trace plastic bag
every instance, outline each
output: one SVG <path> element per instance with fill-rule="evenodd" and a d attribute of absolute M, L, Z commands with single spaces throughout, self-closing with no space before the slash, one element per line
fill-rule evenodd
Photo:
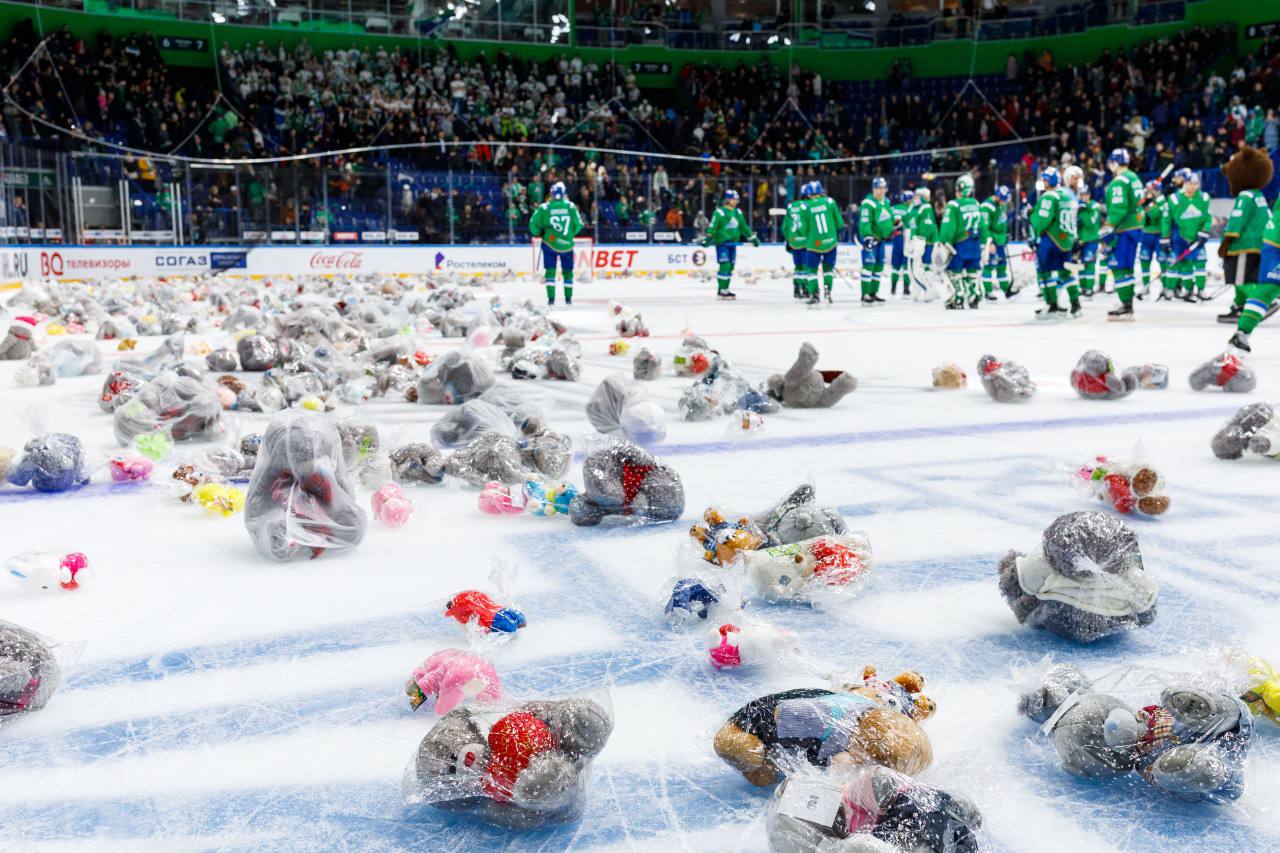
<path fill-rule="evenodd" d="M 31 485 L 33 489 L 43 492 L 60 492 L 78 488 L 88 483 L 89 479 L 83 447 L 78 437 L 63 433 L 50 433 L 39 438 L 32 439 L 25 444 L 22 453 L 12 465 L 8 473 L 8 482 L 17 486 Z"/>
<path fill-rule="evenodd" d="M 1099 456 L 1075 469 L 1073 482 L 1084 487 L 1095 498 L 1107 504 L 1122 514 L 1135 513 L 1150 517 L 1160 516 L 1168 510 L 1170 502 L 1164 480 L 1156 468 L 1144 460 L 1121 460 Z"/>
<path fill-rule="evenodd" d="M 1144 364 L 1130 367 L 1124 370 L 1126 385 L 1129 381 L 1128 376 L 1133 376 L 1138 388 L 1148 390 L 1168 388 L 1169 370 L 1165 364 L 1145 363 Z"/>
<path fill-rule="evenodd" d="M 494 385 L 496 381 L 492 370 L 486 362 L 476 355 L 455 350 L 445 354 L 428 366 L 419 378 L 417 386 L 417 398 L 419 403 L 457 405 L 477 397 Z"/>
<path fill-rule="evenodd" d="M 587 454 L 583 462 L 584 489 L 570 503 L 570 518 L 576 526 L 594 526 L 607 519 L 620 519 L 633 524 L 661 523 L 675 520 L 682 514 L 684 507 L 684 491 L 680 477 L 675 470 L 637 445 L 620 439 L 610 439 Z"/>
<path fill-rule="evenodd" d="M 932 384 L 934 388 L 945 389 L 962 389 L 967 387 L 967 375 L 961 367 L 953 362 L 948 362 L 933 368 L 932 373 Z"/>
<path fill-rule="evenodd" d="M 1280 459 L 1280 418 L 1271 404 L 1263 402 L 1247 404 L 1228 420 L 1212 439 L 1211 446 L 1215 455 L 1221 459 L 1239 459 L 1247 452 L 1274 459 Z"/>
<path fill-rule="evenodd" d="M 935 703 L 924 694 L 924 677 L 909 670 L 887 681 L 880 679 L 874 667 L 867 666 L 859 679 L 853 679 L 837 688 L 800 688 L 762 696 L 739 708 L 717 732 L 713 744 L 716 754 L 754 785 L 765 787 L 776 784 L 786 772 L 804 764 L 820 767 L 845 763 L 879 765 L 914 776 L 932 764 L 932 746 L 920 723 L 935 711 Z"/>
<path fill-rule="evenodd" d="M 424 443 L 411 443 L 391 451 L 390 458 L 393 479 L 401 483 L 437 484 L 443 481 L 445 470 L 445 457 L 436 448 Z"/>
<path fill-rule="evenodd" d="M 905 850 L 932 853 L 975 853 L 980 849 L 978 833 L 982 826 L 982 815 L 971 802 L 888 768 L 872 765 L 844 766 L 823 770 L 803 769 L 783 780 L 775 790 L 767 811 L 766 828 L 771 853 L 894 853 Z"/>
<path fill-rule="evenodd" d="M 1115 633 L 1151 624 L 1155 619 L 1158 594 L 1157 584 L 1144 568 L 1136 534 L 1125 523 L 1110 515 L 1092 511 L 1068 513 L 1057 518 L 1045 531 L 1041 544 L 1029 554 L 1010 550 L 998 563 L 999 589 L 1020 623 L 1080 642 L 1092 642 Z"/>
<path fill-rule="evenodd" d="M 277 366 L 280 361 L 280 353 L 275 343 L 265 336 L 256 334 L 251 334 L 241 338 L 237 342 L 237 353 L 242 370 L 249 372 L 264 372 Z"/>
<path fill-rule="evenodd" d="M 977 370 L 982 385 L 992 399 L 998 402 L 1024 402 L 1031 399 L 1035 394 L 1037 389 L 1024 366 L 1013 361 L 1000 361 L 995 356 L 987 354 L 979 360 Z"/>
<path fill-rule="evenodd" d="M 1122 375 L 1109 357 L 1097 350 L 1089 350 L 1082 355 L 1070 376 L 1070 384 L 1082 398 L 1104 400 L 1118 399 L 1128 396 L 1138 387 L 1138 376 L 1126 370 Z"/>
<path fill-rule="evenodd" d="M 866 582 L 874 568 L 874 559 L 870 542 L 865 533 L 854 532 L 835 535 L 824 535 L 794 543 L 741 552 L 740 557 L 756 593 L 768 602 L 799 602 L 821 606 L 829 597 L 851 595 Z"/>
<path fill-rule="evenodd" d="M 1137 667 L 1113 671 L 1095 680 L 1073 664 L 1053 664 L 1026 684 L 1018 700 L 1018 713 L 1036 723 L 1066 772 L 1085 779 L 1128 781 L 1139 796 L 1148 797 L 1151 787 L 1179 801 L 1228 803 L 1239 798 L 1244 791 L 1244 764 L 1254 736 L 1254 720 L 1247 705 L 1231 692 L 1208 686 L 1201 677 Z"/>
<path fill-rule="evenodd" d="M 1224 353 L 1194 369 L 1189 377 L 1189 383 L 1192 389 L 1198 391 L 1211 386 L 1222 388 L 1225 392 L 1246 393 L 1253 391 L 1258 383 L 1256 373 L 1235 355 Z"/>
<path fill-rule="evenodd" d="M 586 404 L 586 411 L 588 419 L 596 430 L 607 435 L 622 437 L 641 445 L 659 444 L 667 436 L 662 408 L 649 400 L 646 392 L 632 381 L 628 381 L 623 374 L 614 374 L 601 381 Z"/>
<path fill-rule="evenodd" d="M 353 548 L 363 539 L 367 519 L 355 496 L 346 465 L 337 428 L 321 414 L 289 412 L 276 417 L 264 432 L 255 467 L 247 489 L 244 523 L 260 554 L 281 561 L 316 557 L 326 551 Z"/>
<path fill-rule="evenodd" d="M 633 375 L 636 380 L 649 381 L 657 379 L 661 373 L 661 360 L 648 347 L 639 350 L 633 359 Z"/>
<path fill-rule="evenodd" d="M 136 436 L 146 433 L 163 432 L 174 441 L 202 440 L 217 434 L 220 427 L 222 405 L 213 389 L 199 380 L 165 371 L 138 389 L 131 399 L 116 408 L 113 418 L 115 437 L 121 446 L 128 446 Z"/>
<path fill-rule="evenodd" d="M 434 653 L 415 669 L 404 688 L 414 711 L 429 703 L 436 714 L 443 716 L 461 705 L 470 703 L 489 704 L 499 702 L 503 697 L 501 682 L 493 664 L 483 657 L 456 649 L 445 649 Z"/>
<path fill-rule="evenodd" d="M 102 368 L 102 356 L 93 341 L 82 339 L 61 340 L 40 355 L 52 364 L 58 376 L 65 378 L 99 373 Z"/>
<path fill-rule="evenodd" d="M 510 703 L 505 708 L 490 710 L 458 708 L 442 717 L 423 738 L 406 769 L 403 785 L 404 802 L 410 807 L 429 806 L 447 811 L 465 813 L 485 822 L 508 827 L 528 828 L 574 821 L 580 817 L 585 807 L 592 761 L 606 745 L 615 723 L 607 693 L 557 699 Z"/>
<path fill-rule="evenodd" d="M 0 720 L 40 710 L 46 706 L 61 683 L 62 669 L 55 655 L 55 645 L 52 641 L 13 623 L 0 620 Z"/>
<path fill-rule="evenodd" d="M 475 399 L 466 402 L 456 409 L 450 411 L 431 427 L 432 442 L 439 448 L 450 449 L 462 446 L 483 434 L 492 432 L 516 439 L 519 433 L 510 416 L 499 407 L 482 399 Z"/>

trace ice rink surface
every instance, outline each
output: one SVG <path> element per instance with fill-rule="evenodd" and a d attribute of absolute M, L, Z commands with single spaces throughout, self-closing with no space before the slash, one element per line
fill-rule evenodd
<path fill-rule="evenodd" d="M 787 280 L 736 285 L 737 303 L 715 304 L 710 282 L 646 279 L 582 284 L 574 306 L 553 312 L 584 344 L 583 376 L 577 384 L 541 382 L 553 428 L 579 436 L 587 430 L 583 406 L 598 381 L 632 361 L 607 355 L 610 298 L 639 310 L 654 336 L 645 343 L 666 358 L 692 329 L 756 382 L 789 366 L 803 340 L 818 347 L 821 367 L 853 371 L 860 387 L 833 410 L 781 411 L 758 436 L 734 434 L 725 418 L 696 424 L 674 421 L 678 396 L 690 381 L 667 375 L 647 388 L 674 418 L 659 453 L 679 470 L 687 490 L 686 517 L 674 525 L 618 530 L 575 528 L 564 519 L 486 516 L 476 510 L 476 493 L 457 485 L 412 489 L 417 512 L 407 526 L 392 531 L 373 523 L 358 550 L 305 563 L 273 564 L 256 555 L 240 517 L 213 520 L 149 487 L 94 485 L 65 496 L 0 490 L 0 540 L 8 553 L 48 543 L 89 554 L 97 576 L 89 589 L 45 596 L 0 590 L 0 617 L 84 648 L 49 708 L 0 728 L 0 850 L 578 850 L 763 851 L 766 792 L 750 786 L 711 752 L 711 736 L 729 714 L 758 694 L 811 683 L 782 672 L 741 675 L 711 671 L 694 635 L 670 631 L 660 611 L 688 525 L 711 503 L 742 514 L 767 508 L 805 478 L 875 545 L 877 571 L 852 605 L 836 612 L 765 606 L 763 618 L 798 631 L 810 655 L 837 668 L 922 671 L 939 712 L 925 724 L 937 758 L 926 778 L 971 797 L 984 813 L 990 850 L 1280 850 L 1280 730 L 1263 722 L 1252 750 L 1244 797 L 1232 807 L 1181 804 L 1135 785 L 1082 782 L 1066 775 L 1015 708 L 1016 670 L 1051 654 L 1098 675 L 1131 664 L 1191 670 L 1230 645 L 1273 660 L 1280 655 L 1279 468 L 1267 460 L 1218 461 L 1208 448 L 1211 435 L 1242 403 L 1280 397 L 1280 330 L 1265 324 L 1254 337 L 1258 390 L 1249 396 L 1190 391 L 1185 376 L 1223 347 L 1231 329 L 1212 320 L 1227 304 L 1138 303 L 1135 324 L 1106 323 L 1114 296 L 1096 297 L 1079 321 L 1037 324 L 1032 293 L 960 313 L 899 299 L 869 310 L 839 281 L 835 305 L 811 310 L 793 303 Z M 492 829 L 441 813 L 407 814 L 400 804 L 400 776 L 435 715 L 410 710 L 401 685 L 429 653 L 465 642 L 458 625 L 440 615 L 444 599 L 465 587 L 488 588 L 495 559 L 515 570 L 515 600 L 530 624 L 494 658 L 509 696 L 529 698 L 608 688 L 618 723 L 594 768 L 586 814 L 578 825 L 523 833 Z M 1128 456 L 1139 441 L 1168 479 L 1173 508 L 1159 521 L 1133 521 L 1148 568 L 1162 586 L 1155 625 L 1085 647 L 1019 626 L 996 588 L 996 564 L 1007 548 L 1030 549 L 1057 514 L 1101 507 L 1070 486 L 1067 470 L 1099 453 Z M 102 376 L 62 380 L 52 388 L 18 389 L 12 363 L 0 363 L 0 445 L 22 446 L 28 403 L 45 408 L 50 427 L 79 435 L 100 461 L 114 449 L 110 421 L 95 402 Z M 1088 348 L 1100 348 L 1121 365 L 1162 361 L 1171 369 L 1171 387 L 1107 402 L 1081 400 L 1068 385 L 1068 372 Z M 1029 405 L 997 405 L 981 391 L 974 365 L 987 352 L 1026 364 L 1041 391 Z M 443 409 L 377 400 L 367 407 L 389 445 L 423 439 Z M 933 391 L 930 369 L 953 360 L 970 373 L 967 391 Z M 540 283 L 500 284 L 502 297 L 542 296 Z M 265 417 L 230 415 L 232 434 L 260 429 Z"/>

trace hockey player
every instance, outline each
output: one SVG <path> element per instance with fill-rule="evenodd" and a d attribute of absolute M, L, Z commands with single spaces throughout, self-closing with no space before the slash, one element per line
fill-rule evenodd
<path fill-rule="evenodd" d="M 1184 289 L 1183 301 L 1208 301 L 1206 291 L 1207 277 L 1207 255 L 1205 247 L 1212 225 L 1209 196 L 1200 187 L 1199 173 L 1185 168 L 1182 172 L 1182 187 L 1168 203 L 1172 227 L 1172 249 L 1174 274 Z"/>
<path fill-rule="evenodd" d="M 557 182 L 551 187 L 549 200 L 537 205 L 530 218 L 529 231 L 533 237 L 540 238 L 544 264 L 544 276 L 548 305 L 555 305 L 556 266 L 558 262 L 563 282 L 563 293 L 566 305 L 572 305 L 574 270 L 574 238 L 583 230 L 583 222 L 577 205 L 566 197 L 566 190 L 563 182 Z"/>
<path fill-rule="evenodd" d="M 724 300 L 736 300 L 736 294 L 729 290 L 736 259 L 736 250 L 739 242 L 746 240 L 751 242 L 753 246 L 759 246 L 759 240 L 738 207 L 739 195 L 735 190 L 727 189 L 722 203 L 714 212 L 702 243 L 703 247 L 714 245 L 718 267 L 717 274 L 717 298 Z"/>
<path fill-rule="evenodd" d="M 973 196 L 974 184 L 972 175 L 962 174 L 957 178 L 955 186 L 956 197 L 950 200 L 946 206 L 939 229 L 939 241 L 950 245 L 955 249 L 947 269 L 955 293 L 945 307 L 949 309 L 964 309 L 966 297 L 971 310 L 978 308 L 981 301 L 978 282 L 978 276 L 981 258 L 981 244 L 980 240 L 982 214 L 979 204 Z"/>
<path fill-rule="evenodd" d="M 994 289 L 997 283 L 1007 300 L 1017 293 L 1012 288 L 1007 252 L 1008 230 L 1008 205 L 1012 197 L 1010 187 L 1001 184 L 980 207 L 982 214 L 981 240 L 987 251 L 986 259 L 983 268 L 983 282 L 986 300 L 995 300 Z"/>
<path fill-rule="evenodd" d="M 1138 271 L 1142 280 L 1143 294 L 1148 293 L 1153 283 L 1157 283 L 1157 299 L 1168 298 L 1164 291 L 1172 289 L 1179 280 L 1177 275 L 1172 273 L 1170 249 L 1170 229 L 1169 204 L 1159 180 L 1152 180 L 1146 184 L 1142 198 L 1143 220 L 1138 259 Z M 1163 290 L 1158 284 L 1156 271 L 1158 263 L 1163 279 Z"/>
<path fill-rule="evenodd" d="M 865 198 L 859 209 L 859 239 L 862 245 L 862 271 L 861 275 L 862 303 L 872 304 L 885 302 L 878 294 L 884 263 L 885 248 L 884 241 L 890 238 L 894 229 L 892 214 L 886 200 L 887 182 L 883 177 L 875 177 L 872 182 L 872 194 Z"/>
<path fill-rule="evenodd" d="M 1041 181 L 1044 188 L 1030 217 L 1030 224 L 1033 234 L 1038 235 L 1037 251 L 1037 275 L 1046 306 L 1037 316 L 1042 319 L 1056 318 L 1064 312 L 1058 303 L 1058 287 L 1066 286 L 1070 303 L 1070 317 L 1078 317 L 1082 311 L 1079 300 L 1079 290 L 1066 265 L 1076 241 L 1077 227 L 1076 201 L 1074 196 L 1060 185 L 1060 175 L 1054 167 L 1046 167 L 1041 174 Z"/>
<path fill-rule="evenodd" d="M 931 270 L 933 252 L 938 233 L 936 216 L 931 201 L 931 192 L 926 186 L 915 190 L 915 199 L 917 203 L 911 218 L 910 229 L 913 241 L 917 239 L 922 243 L 921 256 L 921 272 L 927 275 Z"/>
<path fill-rule="evenodd" d="M 1105 206 L 1106 216 L 1099 238 L 1107 243 L 1110 257 L 1108 262 L 1114 277 L 1116 292 L 1121 305 L 1107 314 L 1110 320 L 1131 320 L 1133 316 L 1134 280 L 1134 267 L 1142 223 L 1141 201 L 1143 190 L 1141 179 L 1129 168 L 1130 156 L 1125 148 L 1116 148 L 1108 156 L 1108 167 L 1114 176 L 1106 189 Z"/>
<path fill-rule="evenodd" d="M 783 221 L 782 230 L 787 252 L 791 255 L 794 267 L 793 288 L 793 297 L 799 299 L 807 299 L 809 295 L 807 257 L 805 246 L 806 203 L 812 183 L 805 183 L 800 187 L 796 198 L 788 204 Z"/>
<path fill-rule="evenodd" d="M 1270 183 L 1273 170 L 1269 157 L 1258 149 L 1245 148 L 1233 155 L 1232 161 L 1223 169 L 1236 196 L 1232 211 L 1225 228 L 1219 254 L 1223 257 L 1225 280 L 1234 286 L 1234 299 L 1231 309 L 1217 318 L 1218 322 L 1236 324 L 1248 297 L 1249 286 L 1259 282 L 1259 265 L 1263 232 L 1271 219 L 1264 194 L 1257 188 Z"/>
<path fill-rule="evenodd" d="M 1092 199 L 1092 192 L 1087 183 L 1081 183 L 1078 189 L 1078 199 L 1077 216 L 1079 259 L 1081 265 L 1080 284 L 1082 294 L 1090 298 L 1098 285 L 1097 279 L 1098 265 L 1098 237 L 1103 215 L 1101 205 Z"/>
<path fill-rule="evenodd" d="M 806 268 L 809 272 L 809 305 L 818 304 L 818 269 L 822 270 L 824 296 L 827 303 L 832 303 L 832 297 L 839 231 L 845 226 L 837 203 L 827 195 L 820 182 L 814 181 L 809 184 L 809 197 L 806 204 Z"/>
<path fill-rule="evenodd" d="M 1247 353 L 1251 351 L 1250 335 L 1260 322 L 1272 312 L 1271 307 L 1280 294 L 1280 197 L 1271 210 L 1269 221 L 1263 232 L 1259 263 L 1258 283 L 1246 286 L 1247 297 L 1238 321 L 1238 329 L 1229 342 L 1230 346 Z"/>
<path fill-rule="evenodd" d="M 891 290 L 891 295 L 895 295 L 900 281 L 906 294 L 910 278 L 906 248 L 908 221 L 908 213 L 913 195 L 909 190 L 899 193 L 896 203 L 891 206 L 890 211 L 893 223 L 893 229 L 890 240 Z"/>

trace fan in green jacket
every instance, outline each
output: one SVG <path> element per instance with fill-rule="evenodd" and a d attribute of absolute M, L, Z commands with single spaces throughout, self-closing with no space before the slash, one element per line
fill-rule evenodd
<path fill-rule="evenodd" d="M 807 267 L 807 251 L 805 247 L 806 201 L 811 184 L 805 183 L 800 188 L 796 198 L 788 204 L 783 220 L 782 232 L 787 252 L 791 255 L 794 267 L 793 286 L 793 298 L 807 298 L 809 291 L 809 278 L 811 274 Z"/>
<path fill-rule="evenodd" d="M 544 264 L 544 278 L 549 306 L 555 304 L 556 265 L 559 264 L 563 280 L 563 291 L 566 305 L 572 305 L 574 257 L 574 239 L 584 226 L 577 205 L 566 198 L 566 190 L 563 182 L 557 182 L 551 187 L 549 200 L 537 206 L 530 219 L 529 230 L 533 237 L 540 238 Z"/>
<path fill-rule="evenodd" d="M 1207 267 L 1207 254 L 1205 245 L 1209 237 L 1213 219 L 1210 209 L 1210 197 L 1202 190 L 1198 172 L 1188 169 L 1181 169 L 1182 188 L 1169 201 L 1169 209 L 1172 226 L 1173 275 L 1184 290 L 1183 300 L 1188 301 L 1206 301 Z"/>
<path fill-rule="evenodd" d="M 807 185 L 809 191 L 805 214 L 805 227 L 806 239 L 809 304 L 819 303 L 817 271 L 821 267 L 826 302 L 831 303 L 837 253 L 838 235 L 844 224 L 838 205 L 825 191 L 821 183 L 815 180 Z"/>
<path fill-rule="evenodd" d="M 738 243 L 745 240 L 758 247 L 759 240 L 750 227 L 743 213 L 738 209 L 739 195 L 736 190 L 728 189 L 724 195 L 722 204 L 713 212 L 702 246 L 715 246 L 718 267 L 717 276 L 717 298 L 727 300 L 736 299 L 736 294 L 729 290 L 736 259 L 736 251 Z"/>

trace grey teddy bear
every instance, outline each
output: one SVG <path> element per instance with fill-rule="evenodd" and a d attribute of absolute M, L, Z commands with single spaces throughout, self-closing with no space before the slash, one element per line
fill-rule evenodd
<path fill-rule="evenodd" d="M 1089 399 L 1111 400 L 1126 397 L 1138 388 L 1138 375 L 1127 372 L 1121 374 L 1116 371 L 1111 359 L 1105 353 L 1090 349 L 1082 355 L 1070 376 L 1071 385 L 1082 398 Z"/>
<path fill-rule="evenodd" d="M 653 351 L 646 347 L 641 349 L 633 359 L 633 375 L 635 379 L 645 381 L 657 379 L 661 372 L 661 364 L 659 358 Z"/>
<path fill-rule="evenodd" d="M 583 462 L 583 490 L 571 501 L 569 510 L 570 520 L 577 526 L 595 526 L 609 516 L 629 517 L 648 523 L 668 522 L 679 518 L 684 509 L 685 496 L 681 479 L 675 470 L 634 443 L 619 439 L 611 439 L 606 445 L 590 453 Z"/>
<path fill-rule="evenodd" d="M 417 402 L 424 404 L 438 404 L 457 405 L 479 396 L 495 384 L 495 378 L 492 369 L 480 357 L 455 350 L 447 353 L 428 366 L 420 376 L 417 385 Z"/>
<path fill-rule="evenodd" d="M 1063 514 L 1047 527 L 1040 547 L 1030 555 L 1010 550 L 998 564 L 999 589 L 1020 623 L 1081 642 L 1090 642 L 1121 631 L 1151 624 L 1156 616 L 1157 586 L 1144 570 L 1135 532 L 1114 516 L 1090 511 Z"/>
<path fill-rule="evenodd" d="M 1273 442 L 1269 436 L 1258 434 L 1275 420 L 1275 411 L 1270 404 L 1263 402 L 1247 404 L 1231 417 L 1215 435 L 1211 442 L 1212 451 L 1218 459 L 1240 459 L 1246 450 L 1265 455 L 1272 455 Z"/>
<path fill-rule="evenodd" d="M 16 624 L 0 620 L 0 718 L 37 711 L 45 707 L 61 682 L 60 667 L 53 653 L 38 635 Z"/>
<path fill-rule="evenodd" d="M 776 544 L 792 544 L 823 535 L 838 535 L 847 532 L 847 525 L 835 508 L 817 506 L 816 493 L 812 484 L 806 483 L 796 488 L 776 505 L 755 519 L 765 534 Z"/>
<path fill-rule="evenodd" d="M 783 374 L 774 374 L 767 379 L 767 392 L 788 407 L 802 408 L 831 407 L 857 388 L 857 379 L 850 374 L 842 371 L 819 371 L 815 369 L 818 359 L 818 351 L 811 343 L 805 342 L 801 347 L 795 363 Z"/>
<path fill-rule="evenodd" d="M 984 389 L 993 400 L 1007 403 L 1028 401 L 1035 395 L 1037 389 L 1026 368 L 1020 363 L 1009 361 L 1001 361 L 993 355 L 988 354 L 981 357 L 978 363 L 977 370 L 980 381 Z"/>
<path fill-rule="evenodd" d="M 1257 384 L 1256 373 L 1233 355 L 1224 353 L 1200 365 L 1189 375 L 1189 383 L 1192 389 L 1198 391 L 1210 386 L 1221 387 L 1224 391 L 1236 393 L 1247 393 L 1253 391 Z"/>
<path fill-rule="evenodd" d="M 25 359 L 32 355 L 36 349 L 32 336 L 33 328 L 28 324 L 21 321 L 11 323 L 6 337 L 0 343 L 0 360 L 20 360 Z"/>

